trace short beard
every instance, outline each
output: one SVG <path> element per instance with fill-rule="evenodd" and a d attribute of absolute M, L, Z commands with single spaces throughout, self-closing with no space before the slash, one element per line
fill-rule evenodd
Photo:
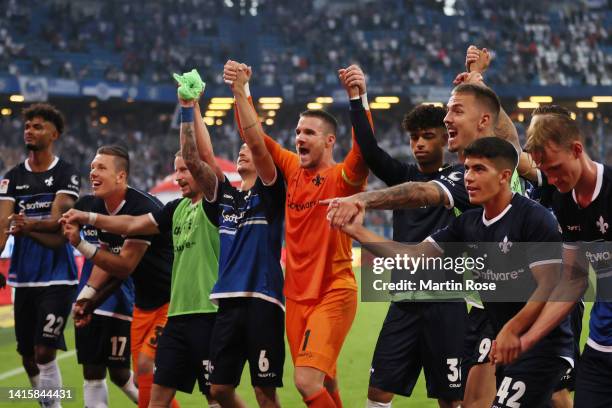
<path fill-rule="evenodd" d="M 29 144 L 27 142 L 25 146 L 28 151 L 38 151 L 40 150 L 39 146 L 38 146 L 34 144 Z"/>

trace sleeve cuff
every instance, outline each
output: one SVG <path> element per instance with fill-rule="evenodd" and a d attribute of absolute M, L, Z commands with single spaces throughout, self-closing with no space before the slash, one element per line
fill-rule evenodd
<path fill-rule="evenodd" d="M 449 200 L 449 205 L 445 206 L 445 208 L 450 209 L 454 208 L 455 204 L 454 205 L 454 200 L 452 195 L 446 186 L 437 180 L 433 180 L 432 182 L 435 183 L 441 187 L 447 196 Z"/>

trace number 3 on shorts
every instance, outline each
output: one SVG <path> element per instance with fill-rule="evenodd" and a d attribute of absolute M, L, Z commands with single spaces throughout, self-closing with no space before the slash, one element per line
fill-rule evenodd
<path fill-rule="evenodd" d="M 526 384 L 522 381 L 514 381 L 509 377 L 504 377 L 502 382 L 497 393 L 498 401 L 500 404 L 504 404 L 505 400 L 509 397 L 510 389 L 516 392 L 509 398 L 505 404 L 506 407 L 511 408 L 520 408 L 522 404 L 518 401 L 524 394 L 526 390 Z"/>

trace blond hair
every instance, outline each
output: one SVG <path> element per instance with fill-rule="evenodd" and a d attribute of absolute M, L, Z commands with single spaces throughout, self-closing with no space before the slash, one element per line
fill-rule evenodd
<path fill-rule="evenodd" d="M 552 142 L 564 148 L 569 148 L 572 143 L 576 141 L 582 142 L 582 136 L 576 122 L 568 116 L 557 113 L 548 113 L 538 115 L 538 120 L 533 122 L 529 127 L 527 131 L 527 139 L 524 151 L 531 152 L 542 151 L 548 142 Z"/>

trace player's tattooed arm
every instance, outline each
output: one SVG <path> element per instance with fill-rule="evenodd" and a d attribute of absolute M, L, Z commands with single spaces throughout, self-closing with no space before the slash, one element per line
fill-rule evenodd
<path fill-rule="evenodd" d="M 327 217 L 333 227 L 343 227 L 354 220 L 361 208 L 378 209 L 390 209 L 415 208 L 437 206 L 448 206 L 450 202 L 448 197 L 440 185 L 434 182 L 407 182 L 380 190 L 359 193 L 352 196 L 325 200 L 321 200 L 320 204 L 325 205 L 329 205 Z"/>
<path fill-rule="evenodd" d="M 208 164 L 201 160 L 196 144 L 195 137 L 194 122 L 181 123 L 180 135 L 182 156 L 188 169 L 204 193 L 208 201 L 214 201 L 216 198 L 216 193 L 218 180 L 215 173 Z"/>
<path fill-rule="evenodd" d="M 407 182 L 384 189 L 360 193 L 356 195 L 358 199 L 364 202 L 366 208 L 375 209 L 386 209 L 415 208 L 437 206 L 446 206 L 450 204 L 449 199 L 442 188 L 438 183 L 430 182 Z"/>

